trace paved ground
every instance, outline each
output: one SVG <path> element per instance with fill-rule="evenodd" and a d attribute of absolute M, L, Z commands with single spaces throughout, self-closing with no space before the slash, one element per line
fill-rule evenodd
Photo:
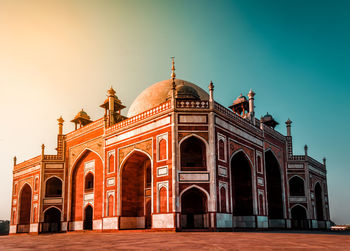
<path fill-rule="evenodd" d="M 206 232 L 187 232 L 183 233 L 149 232 L 127 232 L 105 233 L 87 232 L 89 233 L 49 234 L 36 236 L 24 235 L 0 236 L 0 250 L 20 250 L 45 249 L 49 251 L 58 250 L 101 250 L 105 249 L 116 250 L 134 249 L 143 250 L 168 250 L 172 249 L 181 250 L 252 250 L 256 251 L 265 250 L 317 250 L 321 249 L 336 250 L 350 250 L 350 234 L 314 233 L 282 233 L 260 232 L 236 232 L 232 233 Z"/>

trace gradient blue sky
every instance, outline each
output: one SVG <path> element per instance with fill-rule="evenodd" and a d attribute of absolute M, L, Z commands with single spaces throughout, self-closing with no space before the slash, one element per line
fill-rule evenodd
<path fill-rule="evenodd" d="M 268 1 L 202 1 L 196 0 L 174 1 L 16 1 L 0 0 L 0 111 L 2 118 L 0 128 L 0 188 L 0 219 L 9 219 L 12 171 L 12 157 L 17 154 L 19 162 L 38 155 L 41 143 L 46 143 L 49 154 L 54 152 L 57 129 L 57 119 L 61 114 L 67 122 L 83 107 L 93 119 L 101 118 L 103 111 L 97 106 L 104 100 L 106 90 L 110 85 L 114 86 L 120 99 L 128 106 L 143 89 L 155 82 L 169 78 L 170 56 L 176 56 L 177 77 L 191 81 L 206 89 L 211 79 L 215 85 L 215 99 L 227 107 L 241 93 L 246 94 L 251 87 L 256 93 L 256 108 L 258 117 L 269 111 L 281 123 L 276 129 L 285 134 L 284 120 L 291 119 L 295 154 L 303 154 L 303 144 L 309 144 L 309 154 L 320 161 L 326 155 L 327 161 L 331 216 L 336 223 L 350 223 L 350 191 L 348 154 L 350 138 L 349 98 L 350 18 L 350 1 L 295 0 L 291 1 L 272 0 Z M 65 122 L 65 132 L 72 130 L 73 126 Z"/>

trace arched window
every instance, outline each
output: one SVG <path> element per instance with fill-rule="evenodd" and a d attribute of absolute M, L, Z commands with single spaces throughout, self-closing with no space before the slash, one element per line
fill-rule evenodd
<path fill-rule="evenodd" d="M 159 191 L 159 204 L 160 202 L 159 211 L 161 213 L 166 213 L 167 211 L 167 191 L 165 187 L 162 187 Z"/>
<path fill-rule="evenodd" d="M 114 202 L 113 204 L 114 199 L 113 195 L 109 195 L 108 200 L 108 207 L 107 216 L 111 217 L 112 215 L 113 217 L 113 206 Z"/>
<path fill-rule="evenodd" d="M 93 174 L 89 172 L 86 176 L 85 179 L 85 191 L 93 190 L 94 186 L 94 178 Z"/>
<path fill-rule="evenodd" d="M 62 195 L 62 181 L 56 177 L 51 177 L 53 178 L 49 178 L 46 182 L 46 192 L 45 196 L 48 197 L 61 197 Z"/>
<path fill-rule="evenodd" d="M 303 179 L 297 176 L 295 176 L 289 180 L 290 197 L 291 196 L 305 196 L 304 186 L 304 182 Z"/>
<path fill-rule="evenodd" d="M 166 141 L 165 139 L 161 139 L 159 142 L 159 151 L 158 149 L 159 153 L 159 160 L 165 160 L 167 156 L 165 155 L 167 155 L 166 150 L 167 150 L 166 147 Z"/>
<path fill-rule="evenodd" d="M 206 148 L 204 142 L 196 137 L 192 136 L 182 142 L 180 147 L 181 157 L 181 169 L 185 171 L 205 171 L 206 169 Z"/>
<path fill-rule="evenodd" d="M 219 141 L 219 159 L 221 160 L 225 160 L 225 149 L 224 142 L 221 138 Z"/>
<path fill-rule="evenodd" d="M 108 171 L 109 173 L 114 172 L 114 165 L 115 161 L 114 154 L 112 154 L 109 156 L 109 160 L 107 161 L 109 161 L 108 165 L 109 169 Z"/>
<path fill-rule="evenodd" d="M 220 208 L 222 213 L 226 213 L 227 212 L 226 203 L 226 191 L 225 187 L 221 187 L 220 192 Z"/>

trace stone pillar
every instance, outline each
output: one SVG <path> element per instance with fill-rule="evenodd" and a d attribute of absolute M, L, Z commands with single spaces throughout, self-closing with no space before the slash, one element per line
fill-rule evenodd
<path fill-rule="evenodd" d="M 305 156 L 308 156 L 308 146 L 306 145 L 304 146 Z"/>
<path fill-rule="evenodd" d="M 324 156 L 323 160 L 323 164 L 326 169 L 326 158 Z"/>
<path fill-rule="evenodd" d="M 41 152 L 42 158 L 43 160 L 44 158 L 44 154 L 45 146 L 46 145 L 42 144 L 41 148 L 42 150 L 42 154 Z"/>
<path fill-rule="evenodd" d="M 109 118 L 110 124 L 109 126 L 113 125 L 115 123 L 114 116 L 114 111 L 115 113 L 114 109 L 115 93 L 114 89 L 111 87 L 108 91 L 109 107 Z"/>
<path fill-rule="evenodd" d="M 209 87 L 209 94 L 210 92 L 209 100 L 210 112 L 208 118 L 209 129 L 208 132 L 209 137 L 208 152 L 208 170 L 210 174 L 210 197 L 208 202 L 209 220 L 209 229 L 215 231 L 217 224 L 216 220 L 217 204 L 217 179 L 216 172 L 217 168 L 216 163 L 216 155 L 215 126 L 214 127 L 215 122 L 214 111 L 213 112 L 214 106 L 214 98 L 213 96 L 214 86 L 212 82 L 210 82 Z"/>
<path fill-rule="evenodd" d="M 249 100 L 249 116 L 251 120 L 252 123 L 255 124 L 255 118 L 254 103 L 254 98 L 255 94 L 251 89 L 248 94 Z"/>
<path fill-rule="evenodd" d="M 209 108 L 212 109 L 214 108 L 214 85 L 212 81 L 210 81 L 210 83 L 208 87 L 209 89 Z"/>
<path fill-rule="evenodd" d="M 61 135 L 63 134 L 63 124 L 64 120 L 63 119 L 61 115 L 59 119 L 57 119 L 59 127 L 59 131 L 58 134 Z"/>
<path fill-rule="evenodd" d="M 292 121 L 288 118 L 289 119 L 285 122 L 287 130 L 287 136 L 291 136 L 291 127 Z"/>

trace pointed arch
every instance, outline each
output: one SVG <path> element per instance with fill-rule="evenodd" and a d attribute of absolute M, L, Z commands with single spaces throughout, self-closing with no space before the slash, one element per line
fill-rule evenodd
<path fill-rule="evenodd" d="M 196 185 L 192 185 L 181 192 L 180 202 L 181 214 L 181 228 L 207 228 L 209 225 L 208 209 L 208 205 L 209 197 L 207 192 L 203 189 Z"/>
<path fill-rule="evenodd" d="M 63 180 L 59 177 L 55 175 L 48 177 L 45 181 L 45 197 L 62 197 L 63 184 Z"/>
<path fill-rule="evenodd" d="M 289 182 L 289 190 L 290 196 L 305 196 L 305 182 L 303 178 L 298 175 L 294 175 L 289 179 L 288 184 Z"/>
<path fill-rule="evenodd" d="M 118 177 L 120 177 L 122 168 L 127 160 L 136 152 L 139 152 L 144 154 L 147 155 L 147 156 L 151 161 L 152 164 L 152 159 L 153 160 L 150 154 L 145 151 L 136 148 L 134 149 L 127 154 L 120 163 L 118 173 Z M 152 166 L 154 165 L 150 165 Z"/>
<path fill-rule="evenodd" d="M 291 224 L 293 229 L 308 229 L 309 227 L 309 223 L 307 219 L 309 218 L 308 215 L 308 211 L 306 207 L 300 204 L 296 204 L 291 207 Z"/>
<path fill-rule="evenodd" d="M 254 192 L 256 187 L 255 180 L 255 170 L 252 161 L 242 148 L 237 150 L 231 155 L 230 160 L 230 169 L 231 191 L 232 211 L 235 216 L 245 216 L 254 215 L 256 212 L 256 193 Z"/>
<path fill-rule="evenodd" d="M 86 230 L 92 230 L 93 228 L 94 210 L 93 205 L 90 203 L 88 203 L 84 208 L 84 216 L 83 229 Z"/>
<path fill-rule="evenodd" d="M 206 171 L 208 168 L 208 161 L 207 153 L 209 148 L 208 146 L 208 142 L 204 139 L 198 135 L 194 134 L 190 134 L 181 139 L 179 143 L 180 160 L 180 164 L 181 170 L 188 171 Z"/>
<path fill-rule="evenodd" d="M 46 209 L 45 209 L 43 213 L 44 215 L 44 223 L 43 221 L 41 232 L 60 232 L 61 230 L 61 222 L 62 210 L 55 206 L 51 206 Z"/>
<path fill-rule="evenodd" d="M 85 156 L 88 152 L 92 152 L 94 153 L 99 157 L 103 164 L 104 166 L 104 160 L 99 153 L 89 148 L 84 148 L 84 150 L 83 150 L 79 153 L 77 157 L 74 161 L 72 165 L 72 167 L 70 171 L 70 177 L 71 177 L 74 170 L 81 159 L 84 158 L 84 154 Z"/>
<path fill-rule="evenodd" d="M 117 215 L 120 216 L 120 228 L 123 229 L 127 228 L 131 229 L 138 228 L 145 228 L 152 226 L 148 224 L 153 208 L 153 200 L 151 199 L 153 194 L 153 175 L 152 177 L 153 169 L 153 162 L 151 156 L 145 151 L 138 149 L 134 149 L 128 153 L 122 161 L 118 169 L 117 204 Z M 147 205 L 149 200 L 151 202 L 151 206 Z M 130 198 L 134 198 L 131 201 Z"/>

